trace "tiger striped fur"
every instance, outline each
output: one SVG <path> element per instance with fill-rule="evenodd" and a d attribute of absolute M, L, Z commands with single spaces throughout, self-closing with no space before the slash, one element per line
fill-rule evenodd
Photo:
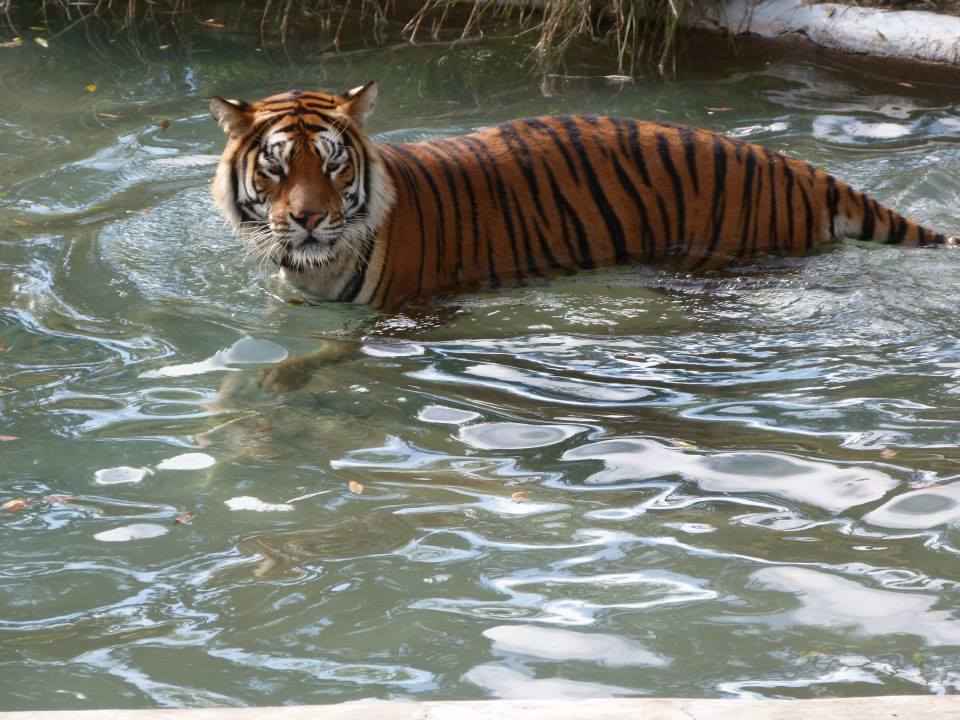
<path fill-rule="evenodd" d="M 706 130 L 628 119 L 594 116 L 555 116 L 512 121 L 467 135 L 410 144 L 375 143 L 363 132 L 363 121 L 376 96 L 376 85 L 372 82 L 341 95 L 293 91 L 253 103 L 213 98 L 210 110 L 229 136 L 212 188 L 218 206 L 262 256 L 275 262 L 293 285 L 329 299 L 393 308 L 411 300 L 482 285 L 515 284 L 553 271 L 595 267 L 628 261 L 680 260 L 686 267 L 703 268 L 764 255 L 799 255 L 840 237 L 917 246 L 955 244 L 954 239 L 916 224 L 810 164 Z"/>

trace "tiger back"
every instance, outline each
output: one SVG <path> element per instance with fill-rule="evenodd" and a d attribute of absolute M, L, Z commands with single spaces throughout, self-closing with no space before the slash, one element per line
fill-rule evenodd
<path fill-rule="evenodd" d="M 210 110 L 230 136 L 212 185 L 218 206 L 260 254 L 278 264 L 285 278 L 310 294 L 391 309 L 409 301 L 480 286 L 514 285 L 559 271 L 599 267 L 617 263 L 673 260 L 695 270 L 767 255 L 799 255 L 843 237 L 917 246 L 955 244 L 954 239 L 920 226 L 810 164 L 706 130 L 630 119 L 595 116 L 551 116 L 511 121 L 467 135 L 407 144 L 374 143 L 363 131 L 364 118 L 376 96 L 376 85 L 372 82 L 341 95 L 293 91 L 252 103 L 213 98 Z"/>

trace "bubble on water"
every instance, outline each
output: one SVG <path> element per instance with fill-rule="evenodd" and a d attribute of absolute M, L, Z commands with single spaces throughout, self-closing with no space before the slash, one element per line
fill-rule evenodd
<path fill-rule="evenodd" d="M 669 664 L 670 660 L 650 651 L 635 641 L 602 633 L 591 633 L 529 625 L 501 625 L 484 630 L 483 635 L 492 641 L 494 650 L 503 653 L 513 653 L 552 660 L 578 660 L 592 662 L 608 667 L 643 666 L 661 667 Z"/>
<path fill-rule="evenodd" d="M 928 529 L 960 520 L 960 482 L 942 487 L 920 489 L 907 492 L 892 499 L 864 516 L 864 520 L 871 524 L 892 529 Z"/>
<path fill-rule="evenodd" d="M 577 434 L 589 429 L 578 425 L 545 424 L 539 425 L 509 422 L 492 422 L 490 423 L 481 423 L 461 428 L 459 436 L 462 441 L 476 448 L 483 449 L 526 449 L 543 447 L 559 443 Z"/>
<path fill-rule="evenodd" d="M 480 413 L 439 405 L 430 405 L 422 408 L 418 414 L 418 419 L 424 422 L 440 424 L 460 424 L 481 418 Z"/>
<path fill-rule="evenodd" d="M 185 453 L 161 461 L 157 466 L 157 470 L 192 470 L 205 469 L 214 465 L 216 461 L 213 457 L 205 453 Z"/>
<path fill-rule="evenodd" d="M 103 469 L 95 471 L 95 483 L 101 485 L 130 484 L 135 484 L 140 482 L 148 475 L 152 473 L 149 469 L 142 467 L 117 466 L 117 467 Z"/>
<path fill-rule="evenodd" d="M 155 523 L 135 523 L 130 525 L 120 527 L 98 533 L 94 535 L 94 539 L 105 542 L 123 542 L 142 539 L 148 539 L 164 535 L 169 532 L 169 528 Z"/>
<path fill-rule="evenodd" d="M 609 484 L 627 481 L 642 481 L 674 475 L 697 483 L 703 490 L 721 492 L 768 493 L 814 505 L 836 512 L 879 499 L 898 485 L 898 481 L 883 472 L 859 466 L 844 466 L 771 452 L 690 453 L 653 440 L 628 438 L 588 444 L 568 451 L 562 457 L 566 460 L 603 460 L 607 468 L 587 477 L 587 484 Z"/>

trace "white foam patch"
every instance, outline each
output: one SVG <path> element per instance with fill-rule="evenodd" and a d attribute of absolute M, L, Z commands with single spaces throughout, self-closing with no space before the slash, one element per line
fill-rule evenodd
<path fill-rule="evenodd" d="M 241 496 L 227 499 L 225 503 L 231 511 L 279 512 L 288 512 L 294 510 L 294 506 L 286 503 L 268 503 L 252 496 Z"/>
<path fill-rule="evenodd" d="M 137 468 L 126 466 L 120 466 L 116 467 L 103 469 L 95 471 L 95 478 L 94 482 L 100 485 L 134 484 L 141 482 L 148 475 L 152 473 L 149 469 L 142 467 Z"/>
<path fill-rule="evenodd" d="M 486 690 L 498 698 L 509 699 L 527 699 L 612 697 L 638 694 L 635 689 L 597 683 L 559 678 L 543 679 L 535 679 L 529 675 L 501 664 L 487 663 L 472 668 L 463 675 L 465 680 Z"/>
<path fill-rule="evenodd" d="M 589 444 L 567 451 L 563 456 L 564 460 L 603 460 L 607 467 L 585 479 L 587 484 L 608 484 L 626 481 L 642 481 L 674 475 L 694 482 L 707 491 L 742 493 L 767 493 L 814 505 L 836 512 L 880 499 L 899 484 L 897 480 L 883 472 L 860 466 L 844 466 L 772 452 L 729 452 L 706 454 L 687 452 L 647 439 L 626 438 Z"/>
<path fill-rule="evenodd" d="M 484 630 L 483 635 L 492 641 L 494 650 L 506 653 L 513 653 L 552 660 L 574 660 L 592 662 L 609 667 L 643 666 L 662 667 L 669 664 L 670 660 L 648 650 L 635 641 L 609 634 L 580 632 L 570 630 L 529 625 L 501 625 Z"/>
<path fill-rule="evenodd" d="M 868 637 L 908 634 L 922 637 L 927 644 L 935 646 L 960 645 L 960 620 L 949 611 L 932 609 L 940 600 L 936 594 L 888 590 L 866 587 L 852 580 L 806 568 L 785 566 L 764 568 L 753 573 L 752 580 L 766 589 L 790 593 L 800 601 L 800 607 L 782 613 L 750 617 L 751 620 L 779 625 L 786 619 L 788 623 L 838 630 L 852 629 Z"/>
<path fill-rule="evenodd" d="M 158 470 L 194 470 L 205 469 L 213 466 L 216 462 L 215 458 L 205 453 L 185 453 L 163 460 L 156 466 Z"/>
<path fill-rule="evenodd" d="M 94 535 L 94 539 L 104 542 L 125 542 L 135 540 L 155 538 L 167 534 L 170 528 L 154 523 L 135 523 L 130 525 L 120 527 L 98 533 Z"/>

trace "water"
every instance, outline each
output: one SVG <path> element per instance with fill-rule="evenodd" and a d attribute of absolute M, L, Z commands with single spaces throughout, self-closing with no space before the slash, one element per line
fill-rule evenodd
<path fill-rule="evenodd" d="M 248 261 L 210 205 L 206 189 L 224 139 L 204 108 L 209 94 L 255 98 L 290 86 L 348 88 L 375 77 L 382 88 L 371 131 L 394 142 L 457 133 L 503 119 L 545 112 L 598 111 L 704 125 L 805 157 L 933 227 L 960 232 L 960 114 L 947 87 L 879 79 L 797 59 L 765 61 L 721 52 L 664 80 L 612 85 L 601 77 L 555 80 L 550 98 L 520 65 L 526 48 L 493 41 L 303 56 L 295 64 L 242 43 L 201 42 L 192 53 L 140 62 L 68 34 L 45 50 L 33 44 L 1 50 L 0 216 L 0 435 L 0 501 L 29 499 L 0 514 L 0 709 L 329 703 L 365 697 L 435 699 L 554 696 L 810 697 L 960 691 L 960 450 L 960 308 L 956 305 L 960 253 L 846 245 L 809 259 L 767 262 L 705 277 L 629 267 L 585 274 L 527 288 L 448 299 L 392 315 L 336 305 L 305 305 L 267 269 Z M 270 363 L 324 349 L 331 356 L 277 394 L 261 376 Z M 610 74 L 607 59 L 570 68 L 578 76 Z"/>

